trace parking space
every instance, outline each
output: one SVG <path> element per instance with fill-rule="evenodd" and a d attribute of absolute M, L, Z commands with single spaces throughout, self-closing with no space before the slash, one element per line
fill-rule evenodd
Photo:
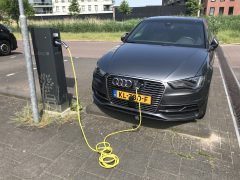
<path fill-rule="evenodd" d="M 224 45 L 226 46 L 222 46 L 223 51 L 224 49 L 224 54 L 226 57 L 228 61 L 228 62 L 232 69 L 235 75 L 235 76 L 239 83 L 240 83 L 240 64 L 239 57 L 240 45 Z"/>
<path fill-rule="evenodd" d="M 143 119 L 143 125 L 138 132 L 120 134 L 109 138 L 108 140 L 113 147 L 114 151 L 120 158 L 120 164 L 116 168 L 108 170 L 101 168 L 98 164 L 98 155 L 90 151 L 85 144 L 78 125 L 77 121 L 73 120 L 73 122 L 59 127 L 53 126 L 42 129 L 32 129 L 17 126 L 11 123 L 11 116 L 24 105 L 27 101 L 6 96 L 0 96 L 0 102 L 1 106 L 0 111 L 1 116 L 0 121 L 0 179 L 73 179 L 124 179 L 128 180 L 135 179 L 211 179 L 239 179 L 240 175 L 240 152 L 229 104 L 222 78 L 217 61 L 216 60 L 210 92 L 208 106 L 206 116 L 201 120 L 189 122 L 164 122 L 147 119 Z M 132 116 L 111 111 L 104 108 L 100 110 L 92 101 L 91 87 L 92 73 L 97 60 L 96 58 L 79 58 L 75 55 L 75 61 L 79 86 L 79 92 L 84 109 L 82 113 L 82 117 L 87 136 L 92 146 L 103 139 L 105 135 L 113 131 L 128 128 L 137 123 Z M 27 79 L 24 67 L 23 59 L 20 53 L 15 59 L 20 63 L 15 66 L 7 65 L 11 68 L 2 74 L 0 78 L 1 90 L 3 92 L 28 97 Z M 73 78 L 69 58 L 65 58 L 65 68 L 68 79 Z M 0 64 L 7 62 L 4 60 L 0 59 Z M 69 91 L 73 93 L 73 88 L 69 86 Z M 19 73 L 12 75 L 8 75 L 15 72 Z"/>

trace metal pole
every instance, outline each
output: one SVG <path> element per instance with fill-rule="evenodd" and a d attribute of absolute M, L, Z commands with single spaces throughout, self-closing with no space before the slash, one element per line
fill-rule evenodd
<path fill-rule="evenodd" d="M 115 0 L 112 0 L 112 4 L 113 4 L 112 8 L 113 12 L 113 19 L 115 22 L 116 18 L 116 13 L 115 4 Z"/>
<path fill-rule="evenodd" d="M 33 116 L 33 120 L 35 123 L 39 123 L 39 118 L 38 107 L 36 91 L 34 75 L 33 70 L 32 60 L 30 44 L 29 39 L 29 37 L 27 25 L 27 20 L 25 15 L 24 14 L 23 0 L 18 0 L 19 4 L 20 18 L 20 23 L 23 41 L 25 58 L 26 62 L 27 71 L 28 77 L 29 86 L 30 90 L 30 95 L 32 106 Z"/>
<path fill-rule="evenodd" d="M 116 20 L 116 16 L 115 12 L 116 10 L 114 6 L 113 7 L 113 20 L 115 21 Z"/>
<path fill-rule="evenodd" d="M 198 11 L 198 17 L 200 17 L 200 8 Z M 200 7 L 201 4 L 201 0 L 199 0 L 198 4 Z"/>

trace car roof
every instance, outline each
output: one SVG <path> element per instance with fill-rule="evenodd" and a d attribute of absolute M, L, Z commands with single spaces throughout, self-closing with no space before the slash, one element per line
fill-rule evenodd
<path fill-rule="evenodd" d="M 192 21 L 197 22 L 195 21 L 202 22 L 205 20 L 203 18 L 193 17 L 177 16 L 153 16 L 155 17 L 151 17 L 144 19 L 147 20 L 174 20 L 178 21 L 178 20 L 182 21 L 180 20 L 185 21 Z"/>

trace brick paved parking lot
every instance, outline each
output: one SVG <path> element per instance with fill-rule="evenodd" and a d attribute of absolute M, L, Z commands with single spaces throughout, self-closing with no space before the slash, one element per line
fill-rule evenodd
<path fill-rule="evenodd" d="M 221 179 L 239 179 L 240 175 L 240 151 L 229 107 L 220 72 L 217 63 L 215 63 L 214 71 L 210 93 L 207 113 L 204 119 L 192 122 L 172 123 L 144 119 L 142 128 L 137 132 L 121 134 L 108 138 L 115 152 L 120 158 L 120 165 L 113 169 L 103 169 L 98 164 L 98 155 L 90 151 L 85 144 L 78 125 L 77 121 L 60 126 L 53 126 L 42 129 L 35 129 L 17 126 L 11 122 L 11 118 L 17 110 L 23 107 L 27 102 L 23 100 L 11 97 L 0 95 L 0 179 L 15 179 L 13 180 L 30 179 L 54 180 L 69 179 L 97 180 L 106 179 L 127 180 L 180 179 L 192 180 L 195 179 Z M 94 67 L 96 60 L 89 60 L 79 59 L 76 63 L 77 69 L 85 75 L 79 74 L 80 92 L 84 109 L 82 115 L 83 120 L 86 133 L 91 145 L 93 145 L 102 140 L 105 135 L 113 131 L 127 128 L 132 126 L 136 122 L 132 116 L 110 111 L 105 109 L 100 110 L 97 106 L 92 103 L 91 92 L 91 71 Z M 15 81 L 11 76 L 12 80 L 0 79 L 6 85 L 11 88 Z M 66 61 L 67 76 L 71 76 L 70 70 L 70 66 Z M 19 73 L 18 78 L 25 77 Z M 85 86 L 80 86 L 84 82 Z"/>

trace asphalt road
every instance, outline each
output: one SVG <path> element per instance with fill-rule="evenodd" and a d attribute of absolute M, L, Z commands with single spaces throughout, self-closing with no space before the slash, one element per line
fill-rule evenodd
<path fill-rule="evenodd" d="M 89 73 L 89 71 L 93 71 L 95 67 L 97 59 L 99 58 L 109 50 L 120 43 L 104 42 L 67 42 L 71 48 L 72 53 L 75 61 L 75 67 L 77 72 L 77 76 L 79 83 L 79 90 L 81 95 L 82 103 L 87 102 L 84 100 L 89 100 L 89 91 L 91 91 L 91 87 L 92 73 Z M 25 63 L 22 46 L 21 40 L 18 44 L 19 48 L 15 51 L 9 56 L 0 56 L 0 93 L 5 94 L 9 94 L 22 97 L 29 97 L 29 91 Z M 66 50 L 63 49 L 65 68 L 67 78 L 67 82 L 69 87 L 69 93 L 73 92 L 73 88 L 72 84 L 73 80 L 72 69 L 68 55 Z M 35 77 L 36 84 L 38 97 L 40 97 L 40 93 L 37 73 L 36 69 L 34 55 L 33 57 L 33 61 Z M 81 88 L 83 87 L 89 87 L 87 88 Z"/>
<path fill-rule="evenodd" d="M 66 41 L 66 42 L 69 46 L 71 49 L 72 55 L 75 57 L 79 57 L 94 58 L 98 58 L 100 57 L 112 48 L 120 44 L 121 43 L 111 42 L 101 42 L 95 41 L 97 42 L 91 41 Z M 15 52 L 23 52 L 23 46 L 22 41 L 18 41 L 18 50 Z M 68 56 L 68 55 L 67 51 L 63 49 L 63 54 L 64 56 Z M 33 53 L 33 50 L 32 51 Z"/>

